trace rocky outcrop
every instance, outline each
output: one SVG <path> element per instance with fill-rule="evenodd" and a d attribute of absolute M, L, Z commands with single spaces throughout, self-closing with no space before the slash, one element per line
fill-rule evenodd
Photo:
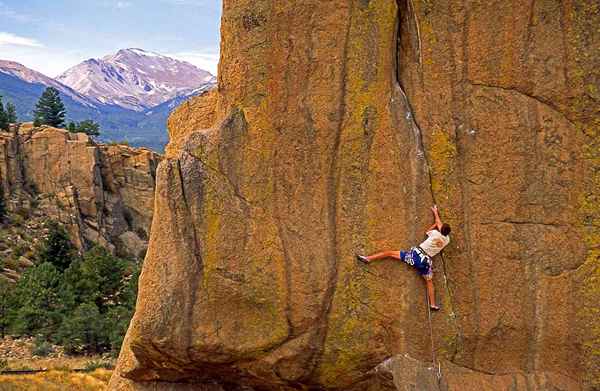
<path fill-rule="evenodd" d="M 145 149 L 132 148 L 122 145 L 108 145 L 96 144 L 86 135 L 48 127 L 35 128 L 27 123 L 9 132 L 0 134 L 0 178 L 4 194 L 12 210 L 39 208 L 50 218 L 58 220 L 66 226 L 72 239 L 79 248 L 84 248 L 93 243 L 98 243 L 123 255 L 141 257 L 145 253 L 152 216 L 156 166 L 160 160 L 160 155 Z"/>
<path fill-rule="evenodd" d="M 198 96 L 191 98 L 176 108 L 171 114 L 168 119 L 169 139 L 169 143 L 166 148 L 166 157 L 176 157 L 186 140 L 188 135 L 195 130 L 198 130 L 210 128 L 215 122 L 217 113 L 217 105 L 218 93 L 216 89 L 212 89 Z"/>
<path fill-rule="evenodd" d="M 600 386 L 599 333 L 600 154 L 599 35 L 600 12 L 595 1 L 523 2 L 346 0 L 293 2 L 225 0 L 223 6 L 221 58 L 217 99 L 198 98 L 198 106 L 214 107 L 214 121 L 204 129 L 186 125 L 185 115 L 202 125 L 212 110 L 176 113 L 169 130 L 175 138 L 157 172 L 156 211 L 136 308 L 111 384 L 113 390 L 184 390 L 209 382 L 263 389 L 313 389 L 590 390 Z M 366 267 L 355 263 L 354 253 L 407 247 L 420 239 L 431 218 L 428 207 L 435 201 L 454 230 L 451 246 L 435 263 L 435 285 L 444 310 L 433 315 L 433 330 L 429 330 L 422 281 L 406 266 L 390 260 Z M 442 379 L 432 369 L 431 337 Z"/>

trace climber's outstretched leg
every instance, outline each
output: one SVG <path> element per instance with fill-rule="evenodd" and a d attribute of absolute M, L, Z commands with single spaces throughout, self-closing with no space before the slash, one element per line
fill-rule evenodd
<path fill-rule="evenodd" d="M 432 279 L 426 279 L 425 278 L 427 290 L 428 298 L 428 299 L 430 307 L 431 310 L 438 311 L 440 308 L 436 305 L 435 298 L 435 292 L 434 288 L 433 281 Z"/>
<path fill-rule="evenodd" d="M 440 309 L 436 304 L 435 297 L 435 291 L 433 283 L 433 274 L 431 268 L 431 264 L 423 261 L 417 250 L 413 248 L 409 251 L 385 251 L 368 256 L 360 255 L 356 255 L 358 260 L 367 264 L 373 261 L 389 258 L 400 260 L 417 269 L 420 275 L 424 278 L 426 283 L 427 293 L 430 309 L 436 311 Z"/>
<path fill-rule="evenodd" d="M 378 253 L 369 256 L 357 255 L 357 259 L 362 262 L 367 263 L 369 263 L 373 261 L 387 258 L 391 258 L 399 260 L 401 260 L 400 251 L 386 251 Z"/>

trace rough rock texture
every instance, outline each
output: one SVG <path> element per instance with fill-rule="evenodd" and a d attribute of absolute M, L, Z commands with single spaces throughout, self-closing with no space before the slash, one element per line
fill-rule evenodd
<path fill-rule="evenodd" d="M 143 256 L 147 242 L 152 218 L 156 168 L 161 157 L 152 151 L 120 145 L 106 145 L 96 144 L 86 135 L 48 127 L 36 128 L 26 124 L 5 133 L 0 133 L 0 178 L 4 194 L 12 209 L 39 207 L 50 217 L 65 224 L 74 242 L 81 248 L 94 242 L 116 250 L 122 255 Z"/>
<path fill-rule="evenodd" d="M 198 98 L 198 110 L 188 106 L 175 114 L 170 124 L 174 142 L 157 172 L 156 216 L 141 280 L 137 305 L 111 385 L 113 390 L 179 390 L 208 381 L 226 382 L 262 389 L 332 389 L 377 390 L 412 387 L 459 390 L 590 390 L 600 388 L 600 267 L 600 65 L 600 6 L 593 0 L 566 1 L 344 0 L 320 1 L 224 0 L 218 96 Z M 431 218 L 428 208 L 435 201 L 454 230 L 452 244 L 435 263 L 435 282 L 443 310 L 433 318 L 434 351 L 441 363 L 442 381 L 430 382 L 431 346 L 422 280 L 404 265 L 390 260 L 366 267 L 355 262 L 354 253 L 406 247 L 420 240 Z M 391 356 L 392 381 L 382 381 L 375 368 Z"/>
<path fill-rule="evenodd" d="M 168 121 L 169 137 L 169 143 L 166 147 L 166 157 L 176 158 L 178 152 L 185 142 L 186 138 L 192 131 L 210 128 L 216 121 L 218 92 L 215 88 L 197 96 L 189 99 L 174 110 L 169 117 Z"/>

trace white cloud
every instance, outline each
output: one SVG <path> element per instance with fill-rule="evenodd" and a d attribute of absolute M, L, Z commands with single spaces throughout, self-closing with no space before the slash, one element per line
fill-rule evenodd
<path fill-rule="evenodd" d="M 18 46 L 35 47 L 40 48 L 45 46 L 35 39 L 19 36 L 11 33 L 5 32 L 0 32 L 0 46 L 8 46 L 6 45 Z"/>
<path fill-rule="evenodd" d="M 54 77 L 85 59 L 83 54 L 66 51 L 57 50 L 56 48 L 20 46 L 8 45 L 6 46 L 0 46 L 0 59 L 15 61 L 24 65 L 29 68 L 36 70 L 50 77 Z"/>
<path fill-rule="evenodd" d="M 131 2 L 127 1 L 119 1 L 116 3 L 116 7 L 120 9 L 122 9 L 130 7 L 133 5 Z"/>
<path fill-rule="evenodd" d="M 212 49 L 206 49 L 208 50 L 191 51 L 172 53 L 166 55 L 180 60 L 186 61 L 202 69 L 210 72 L 214 75 L 216 75 L 220 56 L 218 50 Z"/>

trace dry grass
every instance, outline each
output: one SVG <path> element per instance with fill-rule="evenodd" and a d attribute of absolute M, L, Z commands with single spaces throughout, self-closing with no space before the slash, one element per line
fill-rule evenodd
<path fill-rule="evenodd" d="M 35 359 L 11 359 L 7 360 L 7 369 L 15 370 L 26 369 L 47 369 L 50 371 L 41 373 L 24 375 L 0 375 L 0 391 L 18 391 L 22 390 L 33 391 L 43 390 L 48 391 L 60 390 L 87 391 L 106 390 L 112 371 L 100 368 L 86 373 L 73 372 L 72 369 L 78 369 L 85 368 L 88 363 L 102 361 L 101 356 L 88 356 L 82 357 L 41 358 Z"/>
<path fill-rule="evenodd" d="M 58 358 L 43 358 L 11 359 L 7 359 L 7 369 L 13 370 L 28 369 L 38 370 L 39 369 L 45 369 L 68 370 L 85 368 L 86 364 L 90 362 L 106 361 L 100 356 L 78 356 L 76 357 L 65 356 Z M 114 364 L 114 360 L 110 361 Z"/>
<path fill-rule="evenodd" d="M 89 373 L 75 373 L 67 371 L 54 370 L 43 373 L 28 375 L 4 375 L 0 376 L 0 391 L 61 391 L 65 390 L 80 391 L 91 391 L 106 390 L 112 371 L 102 369 L 98 369 Z"/>

